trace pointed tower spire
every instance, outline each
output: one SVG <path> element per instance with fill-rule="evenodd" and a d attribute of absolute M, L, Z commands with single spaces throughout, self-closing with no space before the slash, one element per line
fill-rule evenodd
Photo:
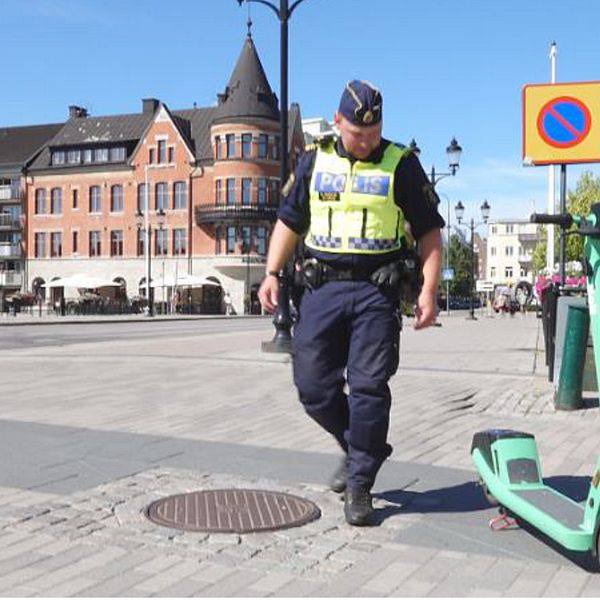
<path fill-rule="evenodd" d="M 255 117 L 279 121 L 278 101 L 270 86 L 249 30 L 249 34 L 245 41 L 241 52 L 228 84 L 224 92 L 218 95 L 219 101 L 219 110 L 215 122 L 221 122 L 241 117 Z"/>

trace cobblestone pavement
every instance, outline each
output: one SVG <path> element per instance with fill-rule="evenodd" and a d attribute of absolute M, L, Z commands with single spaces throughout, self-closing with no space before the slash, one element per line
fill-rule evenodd
<path fill-rule="evenodd" d="M 339 458 L 335 445 L 303 413 L 295 397 L 288 357 L 259 353 L 259 342 L 273 335 L 268 323 L 262 332 L 107 342 L 0 351 L 2 368 L 0 416 L 0 595 L 14 596 L 600 596 L 600 575 L 583 568 L 577 557 L 563 555 L 527 531 L 517 530 L 492 533 L 486 523 L 495 513 L 482 498 L 468 452 L 474 431 L 489 427 L 519 428 L 536 434 L 545 475 L 581 500 L 599 450 L 597 402 L 591 394 L 586 409 L 566 414 L 553 410 L 551 385 L 546 380 L 539 321 L 532 315 L 467 321 L 458 313 L 441 317 L 442 327 L 415 333 L 409 320 L 403 334 L 401 368 L 391 383 L 394 397 L 390 438 L 395 452 L 383 468 L 375 488 L 376 528 L 353 528 L 344 523 L 340 498 L 327 490 L 326 481 Z M 317 503 L 322 517 L 299 528 L 251 534 L 201 534 L 156 526 L 145 518 L 144 509 L 154 500 L 176 493 L 233 487 L 289 492 Z"/>

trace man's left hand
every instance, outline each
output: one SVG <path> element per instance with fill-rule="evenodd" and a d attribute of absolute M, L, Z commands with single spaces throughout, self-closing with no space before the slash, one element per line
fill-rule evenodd
<path fill-rule="evenodd" d="M 414 329 L 422 329 L 430 326 L 435 323 L 437 312 L 436 293 L 425 290 L 422 290 L 417 300 L 415 311 L 415 318 Z"/>

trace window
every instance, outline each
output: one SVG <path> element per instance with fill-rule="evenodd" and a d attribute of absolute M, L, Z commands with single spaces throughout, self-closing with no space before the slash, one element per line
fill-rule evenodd
<path fill-rule="evenodd" d="M 94 154 L 95 162 L 108 162 L 109 158 L 109 153 L 108 148 L 96 148 Z"/>
<path fill-rule="evenodd" d="M 271 158 L 274 160 L 279 160 L 279 158 L 280 136 L 274 136 L 274 142 L 271 148 Z"/>
<path fill-rule="evenodd" d="M 174 161 L 174 147 L 169 145 L 167 153 L 168 155 L 168 161 L 169 163 L 173 163 Z"/>
<path fill-rule="evenodd" d="M 236 201 L 235 192 L 235 179 L 231 178 L 227 178 L 227 204 L 230 205 L 234 205 Z"/>
<path fill-rule="evenodd" d="M 92 257 L 101 256 L 101 231 L 89 231 L 89 256 Z"/>
<path fill-rule="evenodd" d="M 182 229 L 173 229 L 173 255 L 185 255 L 187 252 L 187 242 L 186 229 L 180 228 Z"/>
<path fill-rule="evenodd" d="M 173 188 L 173 209 L 187 209 L 187 185 L 185 181 L 179 181 L 174 183 Z"/>
<path fill-rule="evenodd" d="M 149 151 L 149 156 L 148 161 L 150 164 L 154 164 L 155 160 L 155 155 L 156 153 L 155 148 L 150 148 Z"/>
<path fill-rule="evenodd" d="M 227 227 L 227 254 L 230 254 L 235 251 L 235 244 L 237 236 L 236 234 L 235 227 Z"/>
<path fill-rule="evenodd" d="M 215 157 L 217 160 L 221 159 L 221 140 L 220 136 L 216 136 L 215 139 Z"/>
<path fill-rule="evenodd" d="M 235 138 L 234 134 L 227 134 L 226 137 L 226 146 L 227 158 L 231 158 L 235 157 L 236 153 L 235 152 Z"/>
<path fill-rule="evenodd" d="M 220 204 L 222 203 L 222 180 L 216 180 L 215 183 L 215 204 L 219 205 Z"/>
<path fill-rule="evenodd" d="M 65 152 L 63 151 L 54 151 L 52 154 L 52 164 L 55 165 L 60 165 L 65 164 Z"/>
<path fill-rule="evenodd" d="M 111 212 L 123 212 L 124 207 L 123 190 L 123 186 L 119 184 L 111 186 Z"/>
<path fill-rule="evenodd" d="M 46 189 L 36 189 L 35 194 L 35 214 L 41 215 L 42 214 L 46 214 L 47 210 L 46 205 Z"/>
<path fill-rule="evenodd" d="M 78 242 L 79 232 L 77 231 L 73 231 L 72 234 L 72 253 L 77 255 L 78 251 Z"/>
<path fill-rule="evenodd" d="M 146 245 L 147 233 L 145 229 L 140 228 L 137 232 L 137 256 L 145 256 L 146 252 Z"/>
<path fill-rule="evenodd" d="M 250 226 L 243 226 L 241 229 L 241 239 L 242 245 L 241 249 L 242 253 L 247 254 L 251 252 L 252 248 L 252 235 Z"/>
<path fill-rule="evenodd" d="M 69 150 L 67 153 L 67 162 L 70 164 L 79 164 L 81 161 L 81 151 L 77 149 L 78 150 Z"/>
<path fill-rule="evenodd" d="M 493 235 L 497 234 L 497 226 L 492 226 L 491 229 L 491 234 Z"/>
<path fill-rule="evenodd" d="M 265 159 L 267 158 L 268 150 L 268 136 L 265 134 L 259 134 L 258 143 L 258 158 Z"/>
<path fill-rule="evenodd" d="M 512 234 L 514 229 L 514 226 L 511 224 L 507 224 L 506 229 L 506 233 L 508 234 Z"/>
<path fill-rule="evenodd" d="M 258 206 L 265 206 L 267 199 L 267 182 L 266 178 L 258 178 Z"/>
<path fill-rule="evenodd" d="M 51 238 L 50 253 L 51 257 L 62 257 L 62 232 L 51 232 Z"/>
<path fill-rule="evenodd" d="M 168 207 L 168 183 L 164 182 L 157 183 L 155 188 L 156 198 L 156 210 L 160 212 L 164 212 Z"/>
<path fill-rule="evenodd" d="M 72 190 L 72 208 L 75 210 L 79 209 L 78 204 L 78 194 L 79 190 L 77 188 Z"/>
<path fill-rule="evenodd" d="M 490 272 L 490 278 L 494 279 L 496 276 L 496 267 L 491 267 Z"/>
<path fill-rule="evenodd" d="M 47 233 L 35 233 L 35 258 L 44 258 L 46 255 L 46 239 Z"/>
<path fill-rule="evenodd" d="M 101 212 L 101 190 L 100 186 L 91 186 L 89 189 L 89 213 L 97 213 Z"/>
<path fill-rule="evenodd" d="M 88 164 L 93 162 L 93 150 L 90 148 L 83 150 L 83 162 Z"/>
<path fill-rule="evenodd" d="M 273 206 L 279 206 L 279 179 L 269 179 L 269 192 L 268 203 Z"/>
<path fill-rule="evenodd" d="M 137 192 L 137 210 L 139 214 L 144 214 L 146 207 L 146 194 L 147 186 L 144 182 L 138 185 Z"/>
<path fill-rule="evenodd" d="M 123 230 L 115 230 L 110 232 L 110 256 L 123 256 Z"/>
<path fill-rule="evenodd" d="M 62 214 L 62 188 L 53 188 L 51 191 L 51 214 Z"/>
<path fill-rule="evenodd" d="M 167 255 L 168 251 L 168 244 L 167 246 L 168 238 L 168 230 L 160 228 L 156 230 L 155 235 L 155 253 L 157 256 L 162 255 Z"/>
<path fill-rule="evenodd" d="M 242 158 L 251 158 L 251 150 L 252 134 L 242 134 Z"/>
<path fill-rule="evenodd" d="M 509 279 L 513 277 L 513 268 L 511 267 L 506 267 L 505 270 L 505 277 Z"/>
<path fill-rule="evenodd" d="M 110 148 L 110 161 L 113 162 L 121 162 L 125 160 L 125 148 L 123 147 L 112 147 L 114 148 Z"/>
<path fill-rule="evenodd" d="M 508 256 L 513 256 L 513 248 L 512 246 L 508 246 L 506 247 L 505 248 L 505 255 Z"/>
<path fill-rule="evenodd" d="M 242 205 L 247 206 L 251 204 L 251 178 L 242 178 Z"/>
<path fill-rule="evenodd" d="M 490 250 L 490 256 L 496 256 L 496 247 L 491 247 Z"/>
<path fill-rule="evenodd" d="M 256 250 L 258 254 L 262 256 L 266 255 L 267 248 L 266 247 L 266 227 L 259 226 L 256 231 Z"/>
<path fill-rule="evenodd" d="M 157 144 L 158 150 L 158 162 L 159 164 L 166 163 L 167 161 L 167 154 L 166 152 L 167 148 L 166 144 L 166 140 L 158 140 Z"/>
<path fill-rule="evenodd" d="M 227 254 L 235 252 L 236 238 L 236 228 L 233 226 L 227 226 L 227 245 L 226 250 Z"/>

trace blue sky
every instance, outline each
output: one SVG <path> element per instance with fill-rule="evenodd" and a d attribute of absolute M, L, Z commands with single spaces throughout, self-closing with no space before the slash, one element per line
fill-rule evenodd
<path fill-rule="evenodd" d="M 455 135 L 464 150 L 458 175 L 441 181 L 437 188 L 445 205 L 462 201 L 475 218 L 484 199 L 492 205 L 492 218 L 527 217 L 534 203 L 539 212 L 547 206 L 547 168 L 521 166 L 521 92 L 523 85 L 550 81 L 550 42 L 558 43 L 557 82 L 600 81 L 600 55 L 597 26 L 600 21 L 600 1 L 588 0 L 304 0 L 290 19 L 289 99 L 300 104 L 303 117 L 332 116 L 346 80 L 364 78 L 381 87 L 384 97 L 384 136 L 406 144 L 414 137 L 422 150 L 421 159 L 425 169 L 447 170 L 445 148 Z M 140 112 L 142 97 L 157 97 L 173 109 L 212 105 L 228 80 L 244 42 L 249 7 L 228 0 L 3 0 L 3 87 L 0 99 L 0 127 L 64 121 L 70 103 L 85 106 L 95 115 Z M 279 94 L 279 24 L 271 10 L 261 4 L 252 4 L 253 38 L 274 91 Z M 568 187 L 573 187 L 584 168 L 600 174 L 599 165 L 569 166 Z"/>

